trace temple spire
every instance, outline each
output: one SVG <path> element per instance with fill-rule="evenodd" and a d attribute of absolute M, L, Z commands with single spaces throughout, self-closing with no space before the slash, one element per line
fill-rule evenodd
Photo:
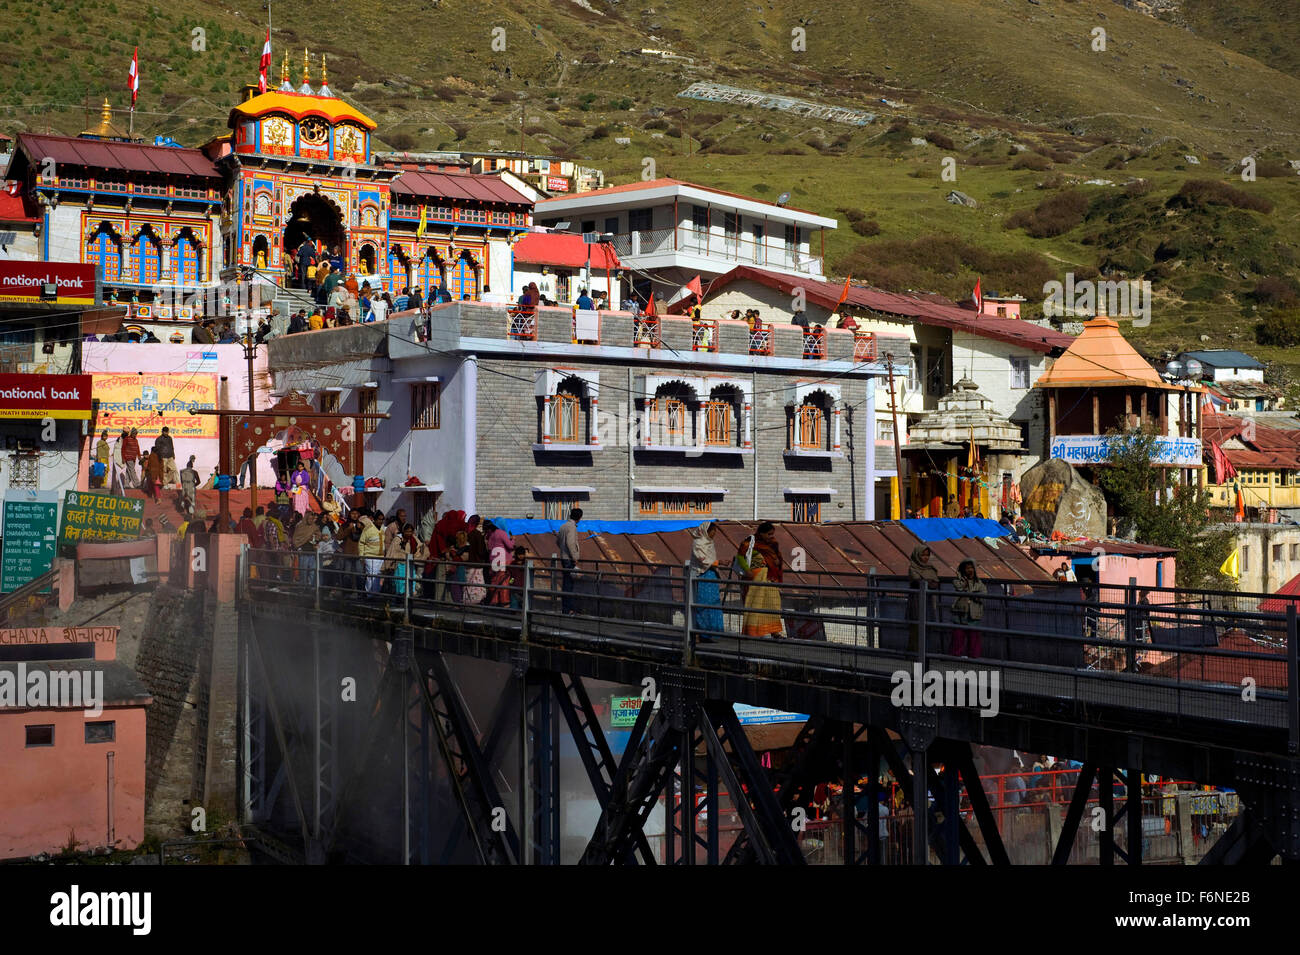
<path fill-rule="evenodd" d="M 310 96 L 313 92 L 309 84 L 309 55 L 308 50 L 304 48 L 302 83 L 299 92 Z"/>
<path fill-rule="evenodd" d="M 318 92 L 320 96 L 332 96 L 333 94 L 329 88 L 327 83 L 326 66 L 326 59 L 325 54 L 321 54 L 321 86 Z"/>
<path fill-rule="evenodd" d="M 293 88 L 290 81 L 290 64 L 289 53 L 286 49 L 283 59 L 281 73 L 281 82 L 279 90 L 285 92 L 292 92 Z"/>

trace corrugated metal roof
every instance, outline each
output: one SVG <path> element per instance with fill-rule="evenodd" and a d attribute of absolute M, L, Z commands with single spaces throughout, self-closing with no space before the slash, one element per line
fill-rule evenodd
<path fill-rule="evenodd" d="M 1189 358 L 1197 360 L 1203 365 L 1218 368 L 1226 367 L 1259 369 L 1265 367 L 1260 361 L 1242 352 L 1234 350 L 1202 350 L 1182 353 L 1180 357 L 1185 360 Z"/>
<path fill-rule="evenodd" d="M 1004 319 L 982 316 L 954 305 L 946 305 L 923 296 L 892 293 L 866 287 L 850 285 L 846 304 L 882 313 L 910 318 L 923 324 L 963 331 L 981 337 L 1017 345 L 1043 353 L 1069 347 L 1076 339 L 1072 336 L 1018 319 Z M 797 287 L 802 289 L 807 300 L 832 311 L 840 301 L 845 283 L 790 276 L 747 266 L 739 266 L 714 280 L 706 291 L 706 299 L 734 282 L 750 280 L 789 294 Z"/>
<path fill-rule="evenodd" d="M 906 575 L 912 549 L 923 542 L 897 522 L 837 522 L 822 524 L 775 522 L 777 542 L 787 559 L 796 545 L 803 549 L 809 574 L 827 574 L 835 581 L 847 584 L 873 568 L 879 575 Z M 967 557 L 974 559 L 983 574 L 995 578 L 1046 581 L 1052 578 L 1025 549 L 1004 541 L 993 545 L 982 539 L 926 542 L 941 576 L 955 577 L 958 564 Z M 601 533 L 582 542 L 584 559 L 641 562 L 681 566 L 690 556 L 692 537 L 687 530 L 630 535 Z M 742 542 L 753 532 L 757 522 L 720 521 L 714 544 L 724 566 L 734 558 Z M 516 535 L 515 542 L 528 548 L 535 557 L 548 558 L 557 551 L 554 533 Z M 813 578 L 787 570 L 785 578 L 795 583 L 813 583 Z"/>
<path fill-rule="evenodd" d="M 102 141 L 59 136 L 24 133 L 19 135 L 18 150 L 26 155 L 28 161 L 38 165 L 48 157 L 57 164 L 205 178 L 221 181 L 221 176 L 213 163 L 200 150 L 129 143 Z"/>
<path fill-rule="evenodd" d="M 527 208 L 533 204 L 524 196 L 495 176 L 474 175 L 440 172 L 424 172 L 407 170 L 390 186 L 392 193 L 428 197 L 440 197 L 500 204 Z"/>

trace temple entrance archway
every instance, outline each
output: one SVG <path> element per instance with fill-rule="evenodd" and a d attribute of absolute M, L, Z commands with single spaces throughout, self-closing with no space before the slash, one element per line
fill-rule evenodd
<path fill-rule="evenodd" d="M 345 243 L 346 239 L 341 210 L 334 204 L 319 194 L 309 193 L 298 197 L 290 207 L 288 221 L 284 233 L 285 249 L 294 253 L 306 237 L 316 243 L 318 250 L 337 249 L 340 255 L 346 257 Z"/>

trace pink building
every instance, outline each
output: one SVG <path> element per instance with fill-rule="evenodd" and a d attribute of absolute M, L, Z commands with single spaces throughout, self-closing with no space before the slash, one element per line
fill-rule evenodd
<path fill-rule="evenodd" d="M 1163 587 L 1170 588 L 1176 586 L 1176 550 L 1168 547 L 1113 540 L 1096 541 L 1085 540 L 1070 542 L 1037 542 L 1029 545 L 1037 564 L 1053 574 L 1064 563 L 1069 563 L 1077 579 L 1085 583 L 1097 582 L 1106 587 L 1127 586 L 1133 578 L 1139 588 Z"/>
<path fill-rule="evenodd" d="M 1016 295 L 1008 296 L 1001 296 L 990 294 L 982 295 L 982 309 L 980 314 L 991 317 L 1020 319 L 1020 312 L 1024 297 Z"/>
<path fill-rule="evenodd" d="M 144 839 L 146 748 L 146 708 L 153 700 L 130 668 L 116 661 L 117 627 L 45 628 L 0 630 L 0 764 L 6 768 L 0 783 L 0 859 L 14 859 L 73 848 L 82 851 L 108 846 L 119 849 L 134 849 Z"/>

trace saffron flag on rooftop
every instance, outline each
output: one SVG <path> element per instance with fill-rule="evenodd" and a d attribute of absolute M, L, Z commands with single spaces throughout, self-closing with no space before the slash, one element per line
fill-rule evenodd
<path fill-rule="evenodd" d="M 128 76 L 128 87 L 131 93 L 131 107 L 133 110 L 136 104 L 139 85 L 138 52 L 138 47 L 134 48 L 133 57 Z"/>
<path fill-rule="evenodd" d="M 268 27 L 265 41 L 260 60 L 259 71 L 259 81 L 258 86 L 260 94 L 267 92 L 267 81 L 268 73 L 271 62 L 271 53 L 270 28 Z"/>
<path fill-rule="evenodd" d="M 1235 547 L 1232 552 L 1220 567 L 1220 573 L 1231 577 L 1238 580 L 1240 576 L 1239 563 L 1239 549 Z"/>
<path fill-rule="evenodd" d="M 693 293 L 697 300 L 702 298 L 702 294 L 701 278 L 698 274 L 685 285 L 688 292 Z"/>
<path fill-rule="evenodd" d="M 832 309 L 832 312 L 837 312 L 847 299 L 850 287 L 851 276 L 847 276 L 845 281 L 843 289 L 834 309 Z"/>
<path fill-rule="evenodd" d="M 973 291 L 973 299 L 977 313 L 978 314 L 982 314 L 982 300 L 981 281 L 979 277 L 977 277 L 977 281 Z"/>
<path fill-rule="evenodd" d="M 655 315 L 654 293 L 653 290 L 650 294 L 645 307 L 645 314 L 650 315 Z"/>

